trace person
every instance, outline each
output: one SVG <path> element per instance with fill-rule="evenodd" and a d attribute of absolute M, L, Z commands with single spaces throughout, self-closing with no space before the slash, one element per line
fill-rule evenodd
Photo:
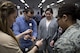
<path fill-rule="evenodd" d="M 58 22 L 59 26 L 63 29 L 64 32 L 63 33 L 60 37 L 54 44 L 54 48 L 53 49 L 54 53 L 80 53 L 80 26 L 77 22 L 77 19 L 80 19 L 78 16 L 80 15 L 77 15 L 76 10 L 77 12 L 77 8 L 78 9 L 76 5 L 72 4 L 64 4 L 63 6 L 59 8 L 58 15 Z"/>
<path fill-rule="evenodd" d="M 44 51 L 45 53 L 47 48 L 48 53 L 53 53 L 52 47 L 50 46 L 50 42 L 52 45 L 53 43 L 52 44 L 53 40 L 54 36 L 57 31 L 58 27 L 57 19 L 54 17 L 53 16 L 53 12 L 52 8 L 47 8 L 45 12 L 45 16 L 47 16 L 41 20 L 39 26 L 38 35 L 38 39 L 44 38 L 42 39 L 44 39 L 43 44 L 39 50 L 39 52 L 43 53 Z"/>
<path fill-rule="evenodd" d="M 39 24 L 39 23 L 42 17 L 39 13 L 38 11 L 37 13 L 34 17 L 34 18 L 37 23 L 38 26 Z"/>
<path fill-rule="evenodd" d="M 28 29 L 32 29 L 33 30 L 32 34 L 27 34 L 31 36 L 31 38 L 30 39 L 26 39 L 23 37 L 21 38 L 19 42 L 20 44 L 20 46 L 23 52 L 26 53 L 25 51 L 27 47 L 27 49 L 30 49 L 32 45 L 33 47 L 33 43 L 36 39 L 37 35 L 37 24 L 35 20 L 33 18 L 34 13 L 33 9 L 29 8 L 25 9 L 24 9 L 23 13 L 24 11 L 24 16 L 18 17 L 17 17 L 15 22 L 14 23 L 12 28 L 14 33 L 16 36 L 21 33 L 27 30 Z"/>
<path fill-rule="evenodd" d="M 21 11 L 23 10 L 19 11 L 19 16 L 23 16 L 23 11 Z"/>
<path fill-rule="evenodd" d="M 29 29 L 20 34 L 16 36 L 14 36 L 13 31 L 12 33 L 11 27 L 16 18 L 17 14 L 17 10 L 16 5 L 9 1 L 7 1 L 3 2 L 0 6 L 0 53 L 22 53 L 21 48 L 20 50 L 19 43 L 18 42 L 21 37 L 23 36 L 26 37 L 24 35 L 29 33 L 32 32 L 32 31 L 33 30 Z M 28 52 L 29 53 L 34 53 L 38 50 L 38 46 L 39 48 L 42 44 L 43 39 L 37 41 L 35 47 L 34 45 L 33 49 Z M 26 51 L 26 53 L 27 53 L 27 52 Z"/>

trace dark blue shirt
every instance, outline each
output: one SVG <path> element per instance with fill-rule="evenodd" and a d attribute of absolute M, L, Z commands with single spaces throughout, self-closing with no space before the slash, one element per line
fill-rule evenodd
<path fill-rule="evenodd" d="M 14 22 L 13 27 L 14 28 L 12 28 L 15 35 L 17 35 L 27 30 L 27 29 L 31 29 L 30 28 L 29 24 L 32 23 L 32 31 L 33 29 L 32 35 L 35 37 L 37 37 L 37 25 L 35 20 L 34 19 L 27 21 L 26 21 L 24 16 L 23 16 L 16 18 L 16 22 Z M 24 40 L 24 38 L 22 37 L 19 42 L 20 42 L 21 47 L 23 48 L 27 48 L 31 46 L 32 45 L 32 41 L 30 39 L 28 40 Z"/>

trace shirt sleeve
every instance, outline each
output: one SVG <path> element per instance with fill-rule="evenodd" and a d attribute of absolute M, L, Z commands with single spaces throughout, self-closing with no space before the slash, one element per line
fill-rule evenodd
<path fill-rule="evenodd" d="M 80 47 L 80 32 L 75 32 L 77 33 L 73 33 L 72 36 L 71 36 L 68 38 L 63 38 L 57 39 L 59 40 L 55 43 L 54 48 L 54 52 L 57 53 L 76 53 L 77 49 L 78 51 Z"/>
<path fill-rule="evenodd" d="M 20 34 L 19 29 L 19 25 L 16 21 L 15 23 L 14 21 L 12 29 L 15 35 L 16 35 Z"/>
<path fill-rule="evenodd" d="M 41 33 L 42 35 L 41 30 L 41 22 L 43 21 L 40 21 L 38 29 L 38 35 L 37 39 L 41 39 Z"/>
<path fill-rule="evenodd" d="M 33 36 L 36 37 L 37 37 L 37 25 L 36 21 L 33 21 Z"/>
<path fill-rule="evenodd" d="M 3 53 L 4 50 L 4 52 L 5 53 L 22 53 L 22 52 L 19 47 L 12 48 L 10 47 L 0 46 L 1 49 L 4 49 L 2 50 L 0 50 L 1 53 Z"/>
<path fill-rule="evenodd" d="M 58 26 L 57 22 L 56 22 L 53 27 L 53 31 L 52 40 L 56 41 L 56 40 L 58 36 Z"/>
<path fill-rule="evenodd" d="M 3 38 L 1 38 L 0 45 L 0 53 L 22 53 L 22 52 L 19 46 L 15 40 L 10 36 L 8 36 L 10 35 L 6 36 Z M 3 36 L 2 35 L 2 37 L 3 37 Z"/>

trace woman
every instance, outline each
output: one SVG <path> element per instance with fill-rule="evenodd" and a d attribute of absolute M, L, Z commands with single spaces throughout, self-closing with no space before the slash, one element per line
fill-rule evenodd
<path fill-rule="evenodd" d="M 53 16 L 53 12 L 52 8 L 47 8 L 45 12 L 45 18 L 44 18 L 40 21 L 39 28 L 38 32 L 39 30 L 38 35 L 38 39 L 42 39 L 43 38 L 44 39 L 42 47 L 40 47 L 40 51 L 41 53 L 43 52 L 47 53 L 46 52 L 47 49 L 48 53 L 53 53 L 52 47 L 50 46 L 52 42 L 53 45 L 53 41 L 56 31 L 57 33 L 58 26 L 57 19 Z"/>
<path fill-rule="evenodd" d="M 10 29 L 12 25 L 16 18 L 17 14 L 17 9 L 15 5 L 11 2 L 9 1 L 5 1 L 5 2 L 1 4 L 0 9 L 0 53 L 22 53 L 21 48 L 20 50 L 18 42 L 17 40 L 18 40 L 23 36 L 24 38 L 24 34 L 25 35 L 32 32 L 32 30 L 28 29 L 30 30 L 27 30 L 15 37 L 14 38 L 14 34 L 13 34 L 11 29 Z M 30 53 L 35 53 L 37 49 L 41 44 L 42 46 L 42 41 L 44 40 L 40 40 L 36 42 L 36 44 L 31 51 L 28 52 Z M 28 37 L 27 36 L 27 38 L 28 38 Z M 16 39 L 16 38 L 17 38 L 18 39 Z"/>
<path fill-rule="evenodd" d="M 76 20 L 79 19 L 78 14 L 76 12 L 77 7 L 73 4 L 65 4 L 61 7 L 60 8 L 58 12 L 58 23 L 59 25 L 63 30 L 64 31 L 60 38 L 55 42 L 54 47 L 54 53 L 80 53 L 80 26 L 77 22 Z"/>

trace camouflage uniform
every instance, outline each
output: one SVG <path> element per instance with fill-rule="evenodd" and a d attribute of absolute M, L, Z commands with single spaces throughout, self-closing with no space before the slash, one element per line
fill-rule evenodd
<path fill-rule="evenodd" d="M 53 48 L 54 53 L 80 53 L 80 25 L 76 23 L 76 24 L 73 25 L 68 28 L 61 36 L 55 43 L 54 46 L 54 50 Z"/>

